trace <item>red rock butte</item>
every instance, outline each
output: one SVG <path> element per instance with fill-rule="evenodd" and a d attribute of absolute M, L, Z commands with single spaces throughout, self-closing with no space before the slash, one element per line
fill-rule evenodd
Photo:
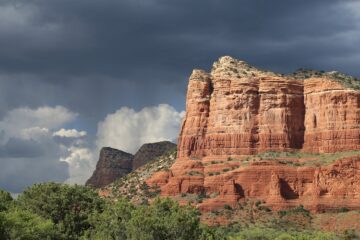
<path fill-rule="evenodd" d="M 160 186 L 162 196 L 177 196 L 181 194 L 203 194 L 214 196 L 206 198 L 197 206 L 201 209 L 208 210 L 222 207 L 226 204 L 235 207 L 239 201 L 246 199 L 255 199 L 263 201 L 269 206 L 275 209 L 284 209 L 297 206 L 301 204 L 314 212 L 343 207 L 354 209 L 360 208 L 360 101 L 359 80 L 336 72 L 302 70 L 289 75 L 284 75 L 260 70 L 234 58 L 224 56 L 214 63 L 210 73 L 200 70 L 194 70 L 189 79 L 186 101 L 186 115 L 183 121 L 178 142 L 178 159 L 169 171 L 156 173 L 147 184 Z M 269 158 L 269 152 L 274 156 Z"/>

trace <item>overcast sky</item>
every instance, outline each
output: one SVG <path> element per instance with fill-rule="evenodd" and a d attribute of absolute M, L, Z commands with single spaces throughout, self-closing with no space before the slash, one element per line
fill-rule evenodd
<path fill-rule="evenodd" d="M 109 145 L 131 152 L 144 142 L 176 138 L 184 108 L 187 79 L 193 68 L 210 69 L 212 62 L 222 55 L 230 55 L 262 68 L 285 73 L 293 71 L 301 67 L 323 70 L 337 70 L 360 77 L 360 1 L 355 1 L 241 0 L 173 0 L 0 0 L 0 187 L 12 192 L 19 192 L 32 183 L 50 180 L 83 183 L 94 168 L 99 148 L 103 145 Z"/>

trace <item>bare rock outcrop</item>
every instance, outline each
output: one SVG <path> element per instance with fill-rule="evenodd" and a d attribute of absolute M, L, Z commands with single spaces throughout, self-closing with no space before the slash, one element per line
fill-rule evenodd
<path fill-rule="evenodd" d="M 307 152 L 331 152 L 360 149 L 360 91 L 346 86 L 331 78 L 331 75 L 314 75 L 304 80 L 291 76 L 285 76 L 256 69 L 241 61 L 228 57 L 222 57 L 214 64 L 210 74 L 200 70 L 194 70 L 190 77 L 186 102 L 186 115 L 179 138 L 178 158 L 192 156 L 201 157 L 215 155 L 235 155 L 254 154 L 267 151 L 287 151 L 303 149 Z"/>
<path fill-rule="evenodd" d="M 95 188 L 100 188 L 104 187 L 118 179 L 126 175 L 144 165 L 150 161 L 154 160 L 172 150 L 176 149 L 177 145 L 171 142 L 167 141 L 162 141 L 160 142 L 143 144 L 140 148 L 135 155 L 130 154 L 120 150 L 108 147 L 105 147 L 101 149 L 98 163 L 94 172 L 90 179 L 86 183 L 86 185 L 91 186 Z"/>
<path fill-rule="evenodd" d="M 180 132 L 178 144 L 178 159 L 167 173 L 158 173 L 146 182 L 150 185 L 160 186 L 162 196 L 178 196 L 186 194 L 200 194 L 208 196 L 197 206 L 204 211 L 224 207 L 225 204 L 234 207 L 243 199 L 254 199 L 263 201 L 274 209 L 285 209 L 302 205 L 313 211 L 322 211 L 344 207 L 351 209 L 360 209 L 360 80 L 335 72 L 323 72 L 302 70 L 289 75 L 283 75 L 257 69 L 244 62 L 225 56 L 215 62 L 210 73 L 200 70 L 194 70 L 190 77 L 186 100 L 186 114 Z M 303 155 L 288 157 L 255 157 L 268 152 L 276 152 Z"/>
<path fill-rule="evenodd" d="M 101 148 L 98 164 L 97 162 L 96 168 L 93 174 L 90 179 L 89 178 L 85 185 L 91 186 L 96 188 L 100 188 L 105 186 L 111 183 L 120 177 L 124 176 L 132 171 L 132 166 L 134 157 L 132 154 L 124 152 L 120 150 L 108 147 Z"/>
<path fill-rule="evenodd" d="M 160 142 L 152 143 L 148 143 L 141 146 L 134 156 L 133 165 L 133 170 L 135 170 L 140 167 L 144 165 L 150 161 L 155 159 L 161 156 L 167 152 L 171 150 L 176 149 L 177 145 L 171 142 L 167 141 L 162 141 Z"/>

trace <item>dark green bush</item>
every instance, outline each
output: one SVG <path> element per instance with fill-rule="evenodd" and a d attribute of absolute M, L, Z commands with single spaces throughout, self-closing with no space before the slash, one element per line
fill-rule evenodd
<path fill-rule="evenodd" d="M 13 202 L 13 198 L 11 197 L 10 193 L 7 192 L 0 189 L 0 212 L 3 211 L 7 210 Z"/>
<path fill-rule="evenodd" d="M 224 207 L 224 209 L 228 210 L 232 210 L 232 208 L 229 204 L 225 204 Z"/>
<path fill-rule="evenodd" d="M 112 202 L 107 202 L 99 197 L 95 191 L 89 188 L 81 186 L 72 186 L 53 183 L 37 184 L 24 191 L 17 200 L 13 200 L 10 194 L 0 190 L 0 240 L 33 240 L 38 239 L 61 240 L 65 239 L 98 240 L 125 240 L 129 239 L 144 240 L 216 240 L 223 240 L 227 239 L 240 240 L 328 240 L 357 239 L 355 231 L 347 231 L 342 235 L 312 231 L 308 231 L 279 224 L 273 225 L 265 225 L 268 227 L 250 227 L 239 222 L 225 227 L 216 226 L 210 227 L 200 224 L 200 211 L 190 206 L 181 206 L 176 202 L 170 199 L 157 199 L 149 205 L 134 205 L 124 198 L 117 199 Z M 281 217 L 291 214 L 303 214 L 310 217 L 309 212 L 301 205 L 293 209 L 279 212 Z M 224 205 L 224 210 L 218 211 L 214 210 L 210 212 L 211 217 L 221 216 L 225 213 L 231 213 L 232 209 L 230 205 Z M 197 196 L 199 200 L 209 197 L 204 193 Z M 259 209 L 263 207 L 261 200 L 254 203 Z M 148 189 L 145 185 L 141 189 Z M 212 197 L 219 193 L 213 193 Z M 285 221 L 287 218 L 279 218 Z"/>
<path fill-rule="evenodd" d="M 15 239 L 23 240 L 39 240 L 37 239 L 46 240 L 61 239 L 60 235 L 51 220 L 47 220 L 31 212 L 32 211 L 22 209 L 18 207 L 13 207 L 7 211 L 0 213 L 0 239 L 5 240 L 17 240 Z"/>
<path fill-rule="evenodd" d="M 135 208 L 136 207 L 127 200 L 122 198 L 113 204 L 107 204 L 104 211 L 102 213 L 96 212 L 93 213 L 90 218 L 90 222 L 92 227 L 87 230 L 83 238 L 84 239 L 100 239 L 115 240 L 119 239 L 120 240 L 127 239 L 127 224 L 131 218 L 131 215 Z"/>
<path fill-rule="evenodd" d="M 84 231 L 90 227 L 89 219 L 90 213 L 102 211 L 104 204 L 104 200 L 99 197 L 98 194 L 91 189 L 87 187 L 75 185 L 73 186 L 54 183 L 45 183 L 43 184 L 36 184 L 24 191 L 18 198 L 18 202 L 20 206 L 45 219 L 51 220 L 65 239 L 77 239 L 82 235 Z"/>
<path fill-rule="evenodd" d="M 197 239 L 200 237 L 201 233 L 199 213 L 196 209 L 188 206 L 180 207 L 178 203 L 169 199 L 161 200 L 157 199 L 151 206 L 138 206 L 131 214 L 131 218 L 127 223 L 126 230 L 127 228 L 127 239 L 150 240 L 165 240 L 169 239 L 180 240 Z"/>
<path fill-rule="evenodd" d="M 282 217 L 283 217 L 290 214 L 294 214 L 301 213 L 305 216 L 310 217 L 310 211 L 306 210 L 303 205 L 299 205 L 298 207 L 288 210 L 282 210 L 278 212 L 281 218 Z"/>

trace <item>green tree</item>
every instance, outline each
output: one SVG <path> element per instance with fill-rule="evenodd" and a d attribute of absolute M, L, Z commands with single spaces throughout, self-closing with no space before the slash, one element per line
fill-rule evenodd
<path fill-rule="evenodd" d="M 6 234 L 5 236 L 6 228 L 6 224 L 5 211 L 6 211 L 10 208 L 13 203 L 13 200 L 10 194 L 10 193 L 7 192 L 0 189 L 0 239 L 6 239 Z"/>
<path fill-rule="evenodd" d="M 276 230 L 271 229 L 253 228 L 247 228 L 249 229 L 244 229 L 234 238 L 231 239 L 238 240 L 271 240 L 275 239 L 278 235 L 276 231 Z"/>
<path fill-rule="evenodd" d="M 206 225 L 202 225 L 201 230 L 201 234 L 199 238 L 199 240 L 224 240 L 228 239 L 227 237 L 228 233 L 226 228 L 222 227 L 210 227 Z"/>
<path fill-rule="evenodd" d="M 0 189 L 0 212 L 3 211 L 7 210 L 13 202 L 13 198 L 11 197 L 10 193 L 7 192 Z"/>
<path fill-rule="evenodd" d="M 128 239 L 147 240 L 164 240 L 171 239 L 178 240 L 199 239 L 201 233 L 199 211 L 189 206 L 181 206 L 176 202 L 170 199 L 165 199 L 163 200 L 157 199 L 149 206 L 145 206 L 143 205 L 136 208 L 132 213 L 130 221 L 127 224 L 127 235 Z"/>
<path fill-rule="evenodd" d="M 271 228 L 260 228 L 254 227 L 252 228 L 247 228 L 243 229 L 238 233 L 237 233 L 235 237 L 229 238 L 232 240 L 289 240 L 340 240 L 341 238 L 332 233 L 319 232 L 315 231 L 311 232 L 306 232 L 288 231 L 286 232 L 279 230 Z"/>
<path fill-rule="evenodd" d="M 53 223 L 50 220 L 46 220 L 39 216 L 27 210 L 22 209 L 17 207 L 13 207 L 7 211 L 0 213 L 0 239 L 7 240 L 36 240 L 41 239 L 48 240 L 59 239 L 59 235 L 58 235 Z"/>
<path fill-rule="evenodd" d="M 96 212 L 91 216 L 90 220 L 91 224 L 94 228 L 89 229 L 86 233 L 83 239 L 95 239 L 104 240 L 102 239 L 111 240 L 122 240 L 127 239 L 126 223 L 131 219 L 132 212 L 135 208 L 135 206 L 125 199 L 117 199 L 117 202 L 113 204 L 107 204 L 104 211 L 102 213 Z"/>
<path fill-rule="evenodd" d="M 276 238 L 275 240 L 296 240 L 296 238 L 295 238 L 289 234 L 287 233 L 283 233 L 281 234 L 277 237 Z"/>
<path fill-rule="evenodd" d="M 18 198 L 18 202 L 20 206 L 44 218 L 49 219 L 54 223 L 65 239 L 77 239 L 82 235 L 84 231 L 90 228 L 89 218 L 91 213 L 102 211 L 104 204 L 104 200 L 101 199 L 96 192 L 87 187 L 75 185 L 73 186 L 54 183 L 44 183 L 42 184 L 35 184 L 24 191 Z"/>

